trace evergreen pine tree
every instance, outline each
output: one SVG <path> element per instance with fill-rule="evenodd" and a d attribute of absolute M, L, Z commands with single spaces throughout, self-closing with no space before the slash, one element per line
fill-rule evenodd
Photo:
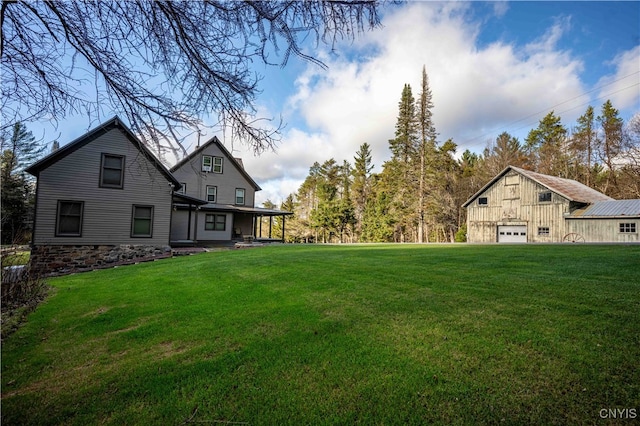
<path fill-rule="evenodd" d="M 28 241 L 31 222 L 33 216 L 34 192 L 33 180 L 24 172 L 24 168 L 37 159 L 46 148 L 40 145 L 22 123 L 18 122 L 11 127 L 12 131 L 10 135 L 4 130 L 0 136 L 0 146 L 1 160 L 0 169 L 1 189 L 1 208 L 2 244 L 24 243 Z"/>
<path fill-rule="evenodd" d="M 353 196 L 354 214 L 356 222 L 356 237 L 360 238 L 362 227 L 363 216 L 371 191 L 371 186 L 370 182 L 372 169 L 373 169 L 371 149 L 368 143 L 363 143 L 359 148 L 354 158 L 354 168 L 352 172 L 353 179 L 352 192 Z"/>
<path fill-rule="evenodd" d="M 593 106 L 589 106 L 583 115 L 577 118 L 577 125 L 573 134 L 571 146 L 572 153 L 572 157 L 576 163 L 574 163 L 575 173 L 575 178 L 589 186 L 593 186 L 593 173 L 592 169 L 593 151 L 596 144 L 597 133 L 595 126 L 595 115 Z"/>
<path fill-rule="evenodd" d="M 567 177 L 568 173 L 568 160 L 566 152 L 567 132 L 566 128 L 561 123 L 561 118 L 556 116 L 552 110 L 539 122 L 539 126 L 529 132 L 526 141 L 526 147 L 530 156 L 530 160 L 533 165 L 535 170 L 541 173 L 562 177 Z"/>
<path fill-rule="evenodd" d="M 597 121 L 601 127 L 602 135 L 598 140 L 598 156 L 605 168 L 606 179 L 602 191 L 606 194 L 614 197 L 618 196 L 619 191 L 616 174 L 617 170 L 616 159 L 621 153 L 623 148 L 623 120 L 619 117 L 619 113 L 617 109 L 613 107 L 611 101 L 607 100 L 602 106 L 601 115 L 597 117 Z"/>
<path fill-rule="evenodd" d="M 419 168 L 418 173 L 419 177 L 418 188 L 417 212 L 416 212 L 418 224 L 417 235 L 417 241 L 421 243 L 424 242 L 425 230 L 425 202 L 426 192 L 431 184 L 436 172 L 433 167 L 436 148 L 436 139 L 437 135 L 433 121 L 433 115 L 432 110 L 433 106 L 432 95 L 430 88 L 425 66 L 423 66 L 422 73 L 421 92 L 416 105 L 417 113 L 416 117 L 419 130 L 419 137 L 418 162 Z"/>

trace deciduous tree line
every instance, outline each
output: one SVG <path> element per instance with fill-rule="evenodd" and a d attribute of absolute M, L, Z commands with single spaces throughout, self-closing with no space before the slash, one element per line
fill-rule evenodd
<path fill-rule="evenodd" d="M 381 173 L 374 173 L 370 145 L 364 142 L 356 152 L 352 163 L 346 160 L 341 163 L 332 158 L 321 164 L 317 162 L 311 166 L 309 174 L 295 194 L 291 194 L 280 207 L 295 214 L 287 221 L 285 237 L 288 242 L 444 242 L 465 241 L 466 212 L 462 204 L 498 173 L 510 165 L 564 178 L 574 179 L 617 199 L 640 198 L 640 113 L 626 123 L 608 99 L 598 112 L 590 105 L 571 128 L 563 125 L 560 117 L 551 111 L 539 121 L 538 127 L 530 130 L 524 142 L 504 131 L 479 154 L 467 150 L 457 157 L 454 140 L 439 141 L 432 117 L 432 97 L 427 74 L 423 67 L 420 93 L 414 98 L 411 86 L 406 83 L 402 89 L 394 138 L 389 141 L 390 159 L 383 163 Z"/>

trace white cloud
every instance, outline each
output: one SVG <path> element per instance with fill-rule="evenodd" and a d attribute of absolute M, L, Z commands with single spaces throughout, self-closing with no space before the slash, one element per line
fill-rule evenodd
<path fill-rule="evenodd" d="M 556 46 L 571 24 L 570 18 L 559 19 L 543 34 L 525 46 L 516 46 L 503 41 L 479 48 L 477 44 L 480 23 L 468 21 L 464 15 L 469 3 L 448 2 L 440 3 L 414 2 L 397 9 L 383 18 L 384 28 L 368 34 L 344 49 L 339 55 L 321 57 L 329 67 L 327 71 L 311 66 L 295 81 L 296 92 L 288 99 L 286 110 L 296 113 L 306 122 L 306 127 L 298 124 L 286 132 L 277 154 L 265 154 L 254 160 L 244 161 L 249 171 L 259 182 L 269 181 L 268 189 L 295 191 L 307 174 L 314 161 L 323 162 L 331 158 L 352 161 L 359 146 L 366 141 L 372 146 L 374 163 L 377 170 L 389 158 L 388 141 L 394 134 L 400 96 L 404 83 L 411 84 L 415 98 L 419 96 L 422 65 L 426 66 L 434 103 L 434 120 L 441 142 L 452 137 L 462 151 L 467 148 L 480 153 L 486 143 L 504 130 L 519 136 L 537 125 L 538 121 L 553 108 L 557 113 L 568 112 L 561 117 L 568 126 L 584 109 L 583 104 L 589 101 L 580 78 L 584 65 L 582 61 Z M 619 71 L 610 80 L 637 70 L 638 48 L 614 59 Z M 638 100 L 637 91 L 623 95 Z M 282 200 L 287 194 L 264 197 Z M 504 7 L 494 10 L 497 16 L 505 12 Z M 276 183 L 281 177 L 284 183 L 280 186 Z"/>
<path fill-rule="evenodd" d="M 640 110 L 640 46 L 636 46 L 635 48 L 617 55 L 610 63 L 615 69 L 615 73 L 611 75 L 605 76 L 599 80 L 597 86 L 602 88 L 597 96 L 602 100 L 601 105 L 609 98 L 616 109 L 634 109 L 636 112 Z"/>

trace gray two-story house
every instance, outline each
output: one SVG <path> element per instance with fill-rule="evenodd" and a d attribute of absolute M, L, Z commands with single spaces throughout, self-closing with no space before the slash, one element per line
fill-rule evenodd
<path fill-rule="evenodd" d="M 171 168 L 172 175 L 181 183 L 180 193 L 195 199 L 203 200 L 206 204 L 197 205 L 186 203 L 177 203 L 171 227 L 171 240 L 176 244 L 183 242 L 227 241 L 247 235 L 253 235 L 255 214 L 259 212 L 254 207 L 256 191 L 262 190 L 245 170 L 240 160 L 233 157 L 217 138 L 213 137 Z"/>
<path fill-rule="evenodd" d="M 169 256 L 173 246 L 228 242 L 256 235 L 263 218 L 283 217 L 292 213 L 255 207 L 255 193 L 261 189 L 245 170 L 240 160 L 233 158 L 216 137 L 194 150 L 169 171 L 118 118 L 114 117 L 32 165 L 25 171 L 37 177 L 35 218 L 32 242 L 31 266 L 49 272 L 74 271 L 122 262 Z M 265 239 L 284 240 L 284 235 L 274 237 Z"/>

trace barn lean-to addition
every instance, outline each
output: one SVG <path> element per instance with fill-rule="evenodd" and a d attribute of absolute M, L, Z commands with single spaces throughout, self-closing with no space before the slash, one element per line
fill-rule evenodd
<path fill-rule="evenodd" d="M 510 242 L 640 242 L 640 200 L 615 200 L 576 181 L 542 174 L 511 166 L 508 166 L 462 205 L 467 208 L 467 241 L 473 243 Z"/>

